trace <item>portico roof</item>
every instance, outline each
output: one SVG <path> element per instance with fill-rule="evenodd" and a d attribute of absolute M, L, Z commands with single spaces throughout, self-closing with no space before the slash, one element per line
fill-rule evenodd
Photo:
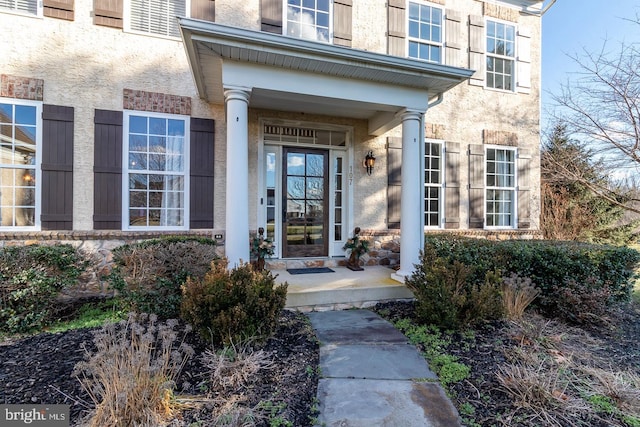
<path fill-rule="evenodd" d="M 429 102 L 474 74 L 472 70 L 355 49 L 264 32 L 255 31 L 187 18 L 179 18 L 180 27 L 189 62 L 200 97 L 214 104 L 224 104 L 224 90 L 228 88 L 245 88 L 251 91 L 250 107 L 350 117 L 369 120 L 370 133 L 376 134 L 395 126 L 397 113 L 406 109 L 426 111 Z"/>

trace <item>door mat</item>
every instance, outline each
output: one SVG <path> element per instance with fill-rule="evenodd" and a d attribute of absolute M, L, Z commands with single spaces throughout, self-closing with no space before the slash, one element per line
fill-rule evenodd
<path fill-rule="evenodd" d="M 306 274 L 327 273 L 333 272 L 335 271 L 330 268 L 326 267 L 320 267 L 316 268 L 295 268 L 287 269 L 288 272 L 293 275 L 300 274 Z"/>

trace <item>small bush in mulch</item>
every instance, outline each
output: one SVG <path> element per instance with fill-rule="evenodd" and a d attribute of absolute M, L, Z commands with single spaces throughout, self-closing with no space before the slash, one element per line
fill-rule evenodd
<path fill-rule="evenodd" d="M 202 279 L 189 278 L 183 286 L 182 306 L 181 308 L 182 318 L 194 326 L 201 336 L 215 344 L 230 344 L 243 341 L 250 337 L 257 339 L 263 339 L 269 336 L 274 330 L 279 313 L 285 307 L 287 284 L 275 286 L 275 277 L 268 271 L 255 271 L 249 263 L 227 270 L 227 261 L 212 262 L 211 269 Z"/>
<path fill-rule="evenodd" d="M 417 301 L 416 312 L 417 317 L 424 323 L 439 326 L 445 328 L 456 328 L 502 317 L 503 309 L 500 288 L 502 281 L 501 277 L 495 271 L 486 271 L 482 276 L 476 272 L 474 266 L 465 265 L 458 261 L 439 256 L 433 247 L 427 246 L 422 253 L 421 261 L 416 270 L 405 282 L 406 286 L 413 291 Z"/>
<path fill-rule="evenodd" d="M 187 277 L 202 278 L 209 269 L 212 261 L 219 258 L 216 253 L 216 241 L 204 238 L 172 236 L 164 238 L 147 240 L 139 243 L 120 246 L 113 251 L 115 267 L 109 277 L 110 286 L 116 290 L 126 305 L 131 309 L 136 311 L 156 314 L 162 319 L 176 318 L 180 315 L 181 293 L 180 286 L 186 281 Z"/>
<path fill-rule="evenodd" d="M 87 266 L 87 261 L 71 245 L 31 245 L 25 246 L 6 247 L 0 250 L 0 331 L 11 333 L 23 333 L 46 326 L 54 319 L 57 305 L 56 298 L 61 290 L 74 284 Z"/>

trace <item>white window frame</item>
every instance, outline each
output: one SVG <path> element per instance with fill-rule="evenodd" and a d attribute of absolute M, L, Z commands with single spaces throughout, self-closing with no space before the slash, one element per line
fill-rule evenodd
<path fill-rule="evenodd" d="M 485 19 L 485 34 L 484 38 L 485 48 L 485 88 L 498 91 L 512 93 L 516 91 L 517 78 L 516 74 L 517 70 L 517 39 L 518 29 L 516 23 L 495 19 Z M 487 47 L 489 37 L 488 32 L 490 23 L 508 26 L 513 28 L 513 54 L 512 56 L 490 53 Z M 494 75 L 494 86 L 489 85 L 489 72 L 488 61 L 491 58 L 511 62 L 511 88 L 507 89 L 495 87 L 495 75 L 498 74 L 504 77 L 507 74 L 492 72 Z"/>
<path fill-rule="evenodd" d="M 40 216 L 41 218 L 41 192 L 42 174 L 41 170 L 42 148 L 42 133 L 43 123 L 42 119 L 43 103 L 39 101 L 34 101 L 9 98 L 0 98 L 0 103 L 35 107 L 36 119 L 36 152 L 34 165 L 19 167 L 14 164 L 0 164 L 1 168 L 7 167 L 12 168 L 33 170 L 36 182 L 34 195 L 35 199 L 34 208 L 34 226 L 0 226 L 0 230 L 7 231 L 39 231 L 41 228 Z M 14 203 L 11 207 L 15 207 Z"/>
<path fill-rule="evenodd" d="M 328 40 L 324 41 L 322 40 L 299 36 L 289 34 L 289 30 L 288 7 L 288 0 L 283 0 L 283 35 L 295 38 L 314 41 L 331 44 L 333 43 L 334 15 L 334 0 L 328 0 L 329 4 L 328 16 L 329 20 L 329 24 L 327 29 L 328 33 Z M 314 28 L 318 27 L 317 22 L 314 22 Z M 298 0 L 301 4 L 305 0 Z M 317 12 L 317 8 L 313 9 Z"/>
<path fill-rule="evenodd" d="M 173 40 L 179 40 L 181 36 L 178 34 L 174 36 L 166 34 L 162 34 L 149 31 L 145 31 L 132 28 L 131 21 L 132 23 L 132 12 L 133 2 L 143 0 L 124 0 L 123 12 L 124 24 L 124 30 L 131 33 L 150 36 Z M 185 4 L 185 11 L 184 16 L 189 18 L 190 14 L 190 6 L 191 0 L 184 0 Z M 177 29 L 177 17 L 174 17 L 175 24 Z M 171 19 L 168 16 L 167 19 Z"/>
<path fill-rule="evenodd" d="M 445 142 L 441 140 L 426 138 L 425 140 L 423 170 L 423 183 L 424 187 L 423 198 L 423 213 L 424 229 L 439 229 L 443 228 L 444 216 L 445 180 L 445 170 L 444 172 L 446 150 L 445 152 Z M 428 164 L 427 159 L 431 157 L 429 147 L 430 149 L 431 144 L 439 144 L 440 146 L 439 152 L 440 166 L 438 171 L 439 175 L 439 183 L 426 183 L 426 174 L 434 170 L 428 168 Z M 429 188 L 439 188 L 438 209 L 438 218 L 437 225 L 428 225 L 427 217 L 428 212 L 425 206 L 428 198 L 428 192 Z"/>
<path fill-rule="evenodd" d="M 516 147 L 497 145 L 487 145 L 485 148 L 485 165 L 484 182 L 485 186 L 484 197 L 484 206 L 485 210 L 484 215 L 485 229 L 513 229 L 517 228 L 517 210 L 518 202 L 517 197 L 518 167 L 517 169 L 518 152 Z M 489 172 L 489 159 L 488 152 L 491 150 L 499 150 L 513 152 L 512 174 L 499 173 L 498 168 L 494 168 L 494 176 L 512 176 L 512 186 L 491 185 L 488 184 Z M 489 200 L 488 196 L 490 191 L 506 191 L 510 192 L 511 211 L 507 213 L 511 216 L 511 224 L 505 225 L 489 225 L 489 215 L 493 215 L 497 217 L 508 212 L 505 211 L 494 211 L 490 213 L 488 208 Z"/>
<path fill-rule="evenodd" d="M 166 230 L 170 231 L 185 230 L 189 230 L 190 210 L 190 116 L 131 110 L 123 110 L 123 137 L 122 204 L 122 230 L 140 230 L 157 231 Z M 184 179 L 183 181 L 184 185 L 183 192 L 184 196 L 183 203 L 183 226 L 134 226 L 130 225 L 129 203 L 130 198 L 129 189 L 129 173 L 135 173 L 130 170 L 129 165 L 129 124 L 130 116 L 143 116 L 151 118 L 159 118 L 166 119 L 183 120 L 185 125 L 184 147 L 183 158 L 183 172 L 169 171 L 153 171 L 160 175 L 166 174 L 173 175 L 183 175 Z M 148 169 L 139 173 L 154 173 Z"/>
<path fill-rule="evenodd" d="M 3 0 L 8 1 L 12 3 L 15 8 L 0 7 L 0 12 L 5 13 L 18 15 L 23 16 L 39 18 L 43 18 L 43 0 L 34 0 L 36 7 L 36 12 L 32 13 L 18 9 L 17 4 L 26 1 L 24 0 Z"/>
<path fill-rule="evenodd" d="M 406 39 L 406 47 L 407 57 L 421 60 L 432 63 L 443 64 L 445 63 L 445 12 L 444 8 L 437 4 L 425 2 L 421 2 L 414 0 L 408 0 L 406 6 L 407 16 L 406 26 L 407 24 Z M 440 10 L 441 15 L 440 34 L 440 43 L 432 40 L 415 37 L 410 36 L 410 25 L 411 21 L 410 12 L 411 3 L 418 5 Z M 410 42 L 416 42 L 416 43 L 440 48 L 440 61 L 435 61 L 418 57 L 410 56 Z"/>

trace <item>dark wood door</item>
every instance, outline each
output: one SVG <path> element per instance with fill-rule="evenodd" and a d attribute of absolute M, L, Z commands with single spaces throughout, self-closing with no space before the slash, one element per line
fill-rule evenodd
<path fill-rule="evenodd" d="M 283 180 L 283 256 L 288 258 L 305 257 L 328 256 L 328 150 L 285 147 L 283 151 L 283 163 L 284 167 Z"/>

